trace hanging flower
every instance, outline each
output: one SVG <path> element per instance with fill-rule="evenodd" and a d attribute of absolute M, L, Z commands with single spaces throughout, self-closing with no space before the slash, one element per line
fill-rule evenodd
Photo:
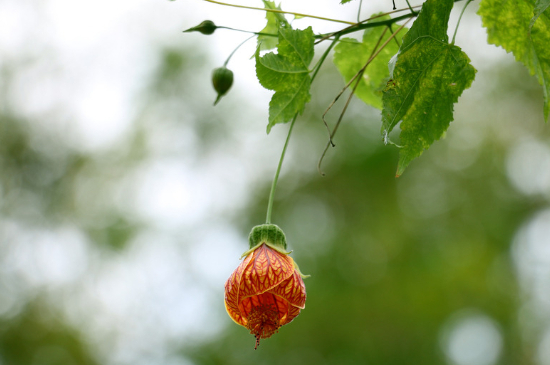
<path fill-rule="evenodd" d="M 278 331 L 279 327 L 291 322 L 305 306 L 306 292 L 302 277 L 297 265 L 286 250 L 286 240 L 283 232 L 278 226 L 269 224 L 254 227 L 249 237 L 250 249 L 243 254 L 244 259 L 227 281 L 225 285 L 225 307 L 230 317 L 238 324 L 247 328 L 256 338 L 256 350 L 261 339 L 268 338 Z"/>

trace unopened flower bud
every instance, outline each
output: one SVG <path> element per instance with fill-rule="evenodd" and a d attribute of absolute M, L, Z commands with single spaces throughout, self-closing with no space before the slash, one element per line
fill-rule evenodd
<path fill-rule="evenodd" d="M 197 31 L 201 33 L 206 35 L 210 35 L 214 33 L 217 28 L 217 27 L 213 22 L 209 20 L 205 20 L 198 25 L 194 27 L 188 29 L 183 32 L 190 32 Z"/>
<path fill-rule="evenodd" d="M 230 317 L 238 324 L 245 327 L 256 337 L 256 349 L 261 339 L 269 338 L 282 326 L 291 322 L 305 308 L 306 290 L 299 268 L 286 250 L 286 241 L 284 233 L 278 226 L 271 224 L 266 224 L 254 227 L 249 237 L 250 249 L 243 254 L 244 259 L 227 281 L 225 285 L 225 307 Z"/>
<path fill-rule="evenodd" d="M 213 87 L 218 94 L 216 99 L 213 105 L 216 105 L 222 96 L 226 94 L 231 87 L 233 82 L 233 72 L 224 66 L 223 67 L 217 68 L 213 71 L 212 78 Z"/>

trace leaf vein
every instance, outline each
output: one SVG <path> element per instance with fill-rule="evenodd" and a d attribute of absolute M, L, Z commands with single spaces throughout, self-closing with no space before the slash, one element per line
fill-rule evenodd
<path fill-rule="evenodd" d="M 272 122 L 274 120 L 277 120 L 279 117 L 286 109 L 297 97 L 300 92 L 304 86 L 305 82 L 307 81 L 307 77 L 305 77 L 302 81 L 302 82 L 298 88 L 296 88 L 296 92 L 295 92 L 290 100 L 285 104 L 283 108 L 280 108 L 280 111 L 272 118 Z"/>

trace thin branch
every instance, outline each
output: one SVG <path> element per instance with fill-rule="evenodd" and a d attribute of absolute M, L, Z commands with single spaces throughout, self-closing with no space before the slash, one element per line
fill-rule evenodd
<path fill-rule="evenodd" d="M 325 111 L 322 116 L 322 120 L 326 127 L 329 134 L 329 142 L 334 148 L 335 145 L 332 139 L 334 134 L 331 132 L 327 122 L 325 118 L 326 115 L 332 108 L 342 95 L 356 79 L 360 80 L 365 71 L 367 66 L 369 65 L 373 58 L 374 53 L 375 53 L 387 30 L 387 27 L 382 33 L 372 51 L 369 57 L 367 62 L 353 77 L 336 96 L 328 107 Z M 355 91 L 356 85 L 353 90 Z"/>
<path fill-rule="evenodd" d="M 357 79 L 357 81 L 351 94 L 348 99 L 340 116 L 333 130 L 330 134 L 329 141 L 322 154 L 320 159 L 318 163 L 318 170 L 320 174 L 324 176 L 324 174 L 321 170 L 321 165 L 325 155 L 331 145 L 333 145 L 332 140 L 343 118 L 343 116 L 356 89 L 360 81 L 359 75 L 362 75 L 368 66 L 378 55 L 397 34 L 408 24 L 411 19 L 409 19 L 402 25 L 384 42 L 384 44 L 373 53 L 367 62 L 363 67 L 346 86 L 342 92 L 337 96 L 338 99 L 344 91 L 353 81 Z M 323 115 L 323 122 L 324 118 L 326 111 Z M 382 37 L 378 40 L 380 41 Z"/>
<path fill-rule="evenodd" d="M 324 150 L 318 163 L 318 169 L 319 173 L 323 176 L 325 176 L 325 173 L 321 171 L 321 165 L 324 158 L 328 150 L 331 145 L 331 143 L 334 148 L 334 144 L 332 142 L 332 138 L 335 134 L 342 120 L 345 113 L 358 86 L 361 80 L 361 78 L 357 78 L 357 80 L 352 90 L 352 91 L 348 97 L 346 102 L 333 131 L 331 135 L 331 137 Z"/>
<path fill-rule="evenodd" d="M 401 45 L 398 40 L 397 37 L 394 37 L 394 39 L 399 49 L 401 46 Z M 393 34 L 392 25 L 389 25 L 388 27 L 391 33 Z"/>
<path fill-rule="evenodd" d="M 204 0 L 204 1 L 220 5 L 233 7 L 253 10 L 257 10 L 270 12 L 284 14 L 289 14 L 300 17 L 305 17 L 318 19 L 328 21 L 341 23 L 348 24 L 356 24 L 352 22 L 341 20 L 323 17 L 306 14 L 286 11 L 281 10 L 277 9 L 273 9 L 253 7 L 235 4 L 226 3 L 218 1 L 212 0 Z"/>
<path fill-rule="evenodd" d="M 278 37 L 278 34 L 267 33 L 261 32 L 257 32 L 239 29 L 234 28 L 225 26 L 218 26 L 215 28 L 220 29 L 225 29 L 240 32 L 256 35 L 254 36 L 267 36 Z"/>
<path fill-rule="evenodd" d="M 369 22 L 369 21 L 391 13 L 398 12 L 396 11 L 378 15 L 349 26 L 341 30 L 335 32 L 324 34 L 319 35 L 319 40 L 314 43 L 317 44 L 336 35 L 343 36 L 343 35 L 370 28 L 381 26 L 387 26 L 395 23 L 402 20 L 409 19 L 418 15 L 418 13 L 410 13 L 397 17 L 386 20 L 375 22 Z M 399 11 L 408 10 L 408 8 L 397 10 Z"/>

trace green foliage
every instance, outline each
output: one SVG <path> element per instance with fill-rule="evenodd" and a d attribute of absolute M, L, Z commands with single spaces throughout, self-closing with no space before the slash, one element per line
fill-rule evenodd
<path fill-rule="evenodd" d="M 340 72 L 343 76 L 346 82 L 348 82 L 357 75 L 373 55 L 376 49 L 389 39 L 392 34 L 388 31 L 384 32 L 385 27 L 379 27 L 367 28 L 364 32 L 361 44 L 353 38 L 346 38 L 342 39 L 335 48 L 334 55 L 334 62 Z M 388 63 L 393 55 L 397 53 L 405 30 L 403 30 L 395 37 L 395 41 L 390 42 L 367 67 L 355 91 L 355 95 L 357 96 L 367 104 L 382 110 L 382 91 L 389 77 Z M 390 19 L 389 14 L 370 22 L 370 24 Z"/>
<path fill-rule="evenodd" d="M 425 1 L 419 14 L 410 7 L 400 13 L 388 12 L 369 21 L 364 20 L 353 23 L 348 21 L 295 13 L 295 18 L 317 18 L 350 25 L 326 34 L 314 34 L 312 29 L 293 30 L 283 13 L 269 10 L 281 11 L 281 6 L 270 0 L 262 0 L 266 11 L 267 25 L 257 34 L 256 73 L 261 85 L 275 92 L 269 104 L 268 133 L 275 124 L 288 122 L 303 112 L 310 99 L 311 82 L 320 70 L 327 56 L 334 46 L 334 63 L 355 95 L 369 105 L 382 110 L 382 132 L 385 143 L 390 143 L 389 135 L 400 122 L 400 156 L 396 176 L 401 175 L 410 163 L 444 135 L 453 120 L 454 105 L 465 89 L 469 88 L 475 77 L 476 70 L 470 63 L 469 57 L 455 44 L 454 39 L 450 42 L 447 33 L 450 14 L 455 0 Z M 479 13 L 487 30 L 489 42 L 514 53 L 516 59 L 524 64 L 543 86 L 544 106 L 544 119 L 548 120 L 550 113 L 550 15 L 550 0 L 481 0 Z M 309 66 L 314 54 L 314 39 L 318 40 L 315 45 L 327 41 L 333 41 L 312 70 Z M 392 31 L 406 19 L 415 19 L 410 31 L 403 30 L 391 41 Z M 361 42 L 344 36 L 364 30 Z M 330 134 L 334 135 L 347 108 L 347 103 Z M 276 47 L 277 51 L 260 56 L 260 52 Z M 335 101 L 343 94 L 334 89 Z M 340 0 L 341 5 L 352 0 Z M 460 16 L 455 33 L 462 17 L 464 10 Z"/>
<path fill-rule="evenodd" d="M 288 122 L 298 113 L 302 113 L 306 104 L 310 99 L 310 92 L 311 78 L 309 74 L 309 65 L 314 55 L 313 42 L 313 33 L 311 27 L 304 30 L 296 30 L 283 28 L 279 30 L 278 54 L 271 52 L 260 58 L 259 49 L 256 54 L 256 72 L 261 85 L 268 89 L 276 91 L 270 102 L 269 113 L 269 122 L 267 128 L 267 134 L 275 124 Z"/>
<path fill-rule="evenodd" d="M 322 179 L 302 167 L 311 162 L 311 139 L 321 136 L 319 112 L 326 107 L 324 95 L 339 91 L 325 87 L 303 92 L 301 79 L 309 86 L 313 50 L 313 30 L 293 31 L 273 14 L 279 52 L 256 58 L 260 82 L 275 91 L 281 122 L 303 110 L 311 92 L 313 99 L 294 134 L 297 160 L 280 180 L 288 189 L 277 199 L 276 222 L 287 231 L 289 244 L 305 272 L 313 274 L 307 285 L 309 303 L 298 319 L 253 351 L 253 337 L 223 315 L 222 298 L 202 327 L 208 329 L 207 336 L 195 336 L 194 326 L 189 326 L 189 337 L 174 340 L 162 335 L 175 329 L 153 316 L 131 321 L 133 325 L 154 320 L 161 336 L 151 344 L 139 342 L 123 353 L 117 345 L 141 338 L 122 316 L 102 338 L 96 332 L 111 318 L 107 301 L 101 300 L 100 312 L 89 312 L 92 321 L 79 319 L 80 309 L 93 308 L 79 293 L 106 294 L 116 286 L 101 284 L 101 273 L 117 282 L 116 269 L 140 284 L 141 276 L 126 275 L 125 253 L 133 266 L 141 253 L 161 253 L 147 257 L 146 268 L 155 270 L 154 264 L 174 249 L 185 254 L 183 291 L 189 282 L 197 282 L 203 291 L 190 291 L 184 314 L 204 305 L 213 292 L 220 293 L 223 282 L 212 272 L 198 247 L 205 232 L 184 224 L 170 230 L 135 213 L 143 178 L 168 163 L 193 163 L 219 179 L 219 165 L 237 159 L 225 154 L 234 149 L 247 124 L 229 123 L 239 120 L 239 114 L 217 113 L 200 101 L 207 92 L 209 71 L 202 68 L 210 62 L 196 49 L 180 46 L 158 53 L 159 65 L 140 97 L 125 137 L 106 150 L 82 150 L 60 136 L 73 104 L 35 109 L 33 87 L 28 100 L 20 96 L 28 78 L 59 71 L 50 53 L 32 48 L 3 60 L 0 94 L 5 104 L 0 112 L 0 245 L 2 260 L 0 275 L 0 364 L 18 365 L 124 363 L 125 358 L 146 355 L 145 362 L 191 362 L 198 365 L 215 364 L 438 364 L 451 363 L 443 343 L 450 321 L 465 308 L 475 308 L 494 320 L 502 347 L 497 363 L 531 365 L 540 360 L 540 343 L 546 327 L 526 308 L 535 303 L 523 286 L 522 274 L 515 259 L 524 246 L 519 245 L 517 233 L 524 221 L 549 204 L 545 194 L 523 196 L 513 190 L 509 174 L 510 145 L 520 139 L 550 141 L 550 130 L 516 117 L 530 115 L 532 94 L 523 72 L 510 82 L 510 69 L 491 69 L 493 91 L 480 101 L 460 99 L 472 122 L 465 124 L 461 134 L 448 133 L 452 143 L 439 143 L 399 182 L 393 178 L 398 150 L 381 146 L 368 114 L 353 113 L 339 134 L 338 153 L 331 161 L 330 173 Z M 418 87 L 404 117 L 402 139 L 417 140 L 426 133 L 435 139 L 444 125 L 420 125 L 407 131 L 405 122 L 416 115 L 423 123 L 440 121 L 421 114 L 434 85 L 440 87 L 431 102 L 434 114 L 452 118 L 453 103 L 474 76 L 465 54 L 447 40 L 448 2 L 429 2 L 392 64 L 393 82 L 389 83 L 386 98 L 398 93 L 417 74 Z M 493 22 L 488 32 L 499 42 L 515 45 L 544 85 L 548 84 L 547 32 L 550 0 L 502 1 L 483 0 L 484 22 Z M 59 229 L 76 235 L 89 262 L 64 284 L 56 279 L 50 283 L 32 284 L 42 274 L 58 276 L 56 254 L 43 266 L 40 258 L 48 258 L 41 232 Z M 256 177 L 248 196 L 248 205 L 229 215 L 243 234 L 264 217 L 264 200 L 269 187 Z M 180 311 L 182 303 L 168 299 L 169 286 L 159 295 L 155 308 Z M 208 240 L 228 233 L 223 220 L 212 226 L 219 217 L 209 215 Z M 340 80 L 335 68 L 324 67 L 329 86 Z M 431 54 L 437 55 L 423 74 L 414 67 Z M 464 64 L 464 78 L 453 86 L 451 75 L 460 68 L 454 63 Z M 114 298 L 132 304 L 132 291 L 123 290 Z M 35 237 L 43 254 L 30 256 Z M 344 43 L 335 48 L 341 62 L 345 63 Z M 196 177 L 184 171 L 193 195 Z M 206 268 L 196 277 L 188 269 L 201 264 Z M 236 112 L 241 114 L 251 102 L 243 100 Z M 67 257 L 71 256 L 73 240 L 67 240 L 67 249 Z M 173 272 L 160 267 L 161 279 Z M 548 119 L 548 86 L 544 111 Z M 355 47 L 368 47 L 365 37 Z M 158 352 L 162 360 L 147 357 Z M 182 345 L 181 353 L 171 347 Z"/>
<path fill-rule="evenodd" d="M 294 321 L 266 340 L 254 351 L 254 338 L 244 329 L 225 317 L 224 332 L 201 345 L 183 343 L 182 351 L 196 365 L 333 365 L 379 364 L 384 365 L 450 364 L 443 339 L 449 320 L 466 308 L 478 309 L 497 322 L 503 344 L 499 365 L 535 365 L 538 347 L 526 343 L 523 335 L 525 327 L 518 323 L 517 314 L 523 303 L 517 296 L 520 292 L 510 251 L 510 244 L 521 221 L 539 209 L 530 197 L 523 197 L 513 191 L 508 179 L 504 162 L 507 142 L 485 128 L 493 124 L 491 112 L 515 97 L 519 109 L 529 108 L 526 83 L 511 89 L 509 83 L 510 69 L 501 70 L 498 64 L 495 68 L 495 95 L 484 100 L 486 110 L 475 116 L 476 124 L 456 123 L 457 130 L 468 131 L 474 125 L 482 142 L 472 149 L 465 150 L 455 143 L 437 143 L 400 179 L 394 179 L 396 149 L 383 146 L 367 133 L 358 133 L 354 128 L 342 128 L 338 137 L 339 152 L 326 165 L 327 175 L 322 178 L 313 173 L 297 176 L 307 162 L 311 147 L 303 141 L 318 133 L 318 115 L 306 111 L 301 119 L 301 133 L 294 133 L 297 159 L 280 181 L 288 189 L 276 199 L 274 219 L 285 232 L 290 250 L 303 271 L 312 275 L 305 281 L 308 297 L 305 309 Z M 265 199 L 256 198 L 233 215 L 243 235 L 265 216 Z M 322 96 L 327 90 L 312 88 L 312 100 L 307 109 L 315 111 L 324 107 Z M 348 118 L 346 127 L 374 124 L 376 119 L 354 114 Z M 457 169 L 445 164 L 465 157 L 475 150 L 475 158 L 466 168 Z M 475 108 L 476 100 L 463 98 L 458 105 L 463 108 Z M 258 197 L 266 196 L 270 189 L 267 183 L 256 187 Z M 514 125 L 513 115 L 504 115 L 498 124 L 505 126 Z M 334 68 L 328 71 L 331 81 L 339 78 Z M 535 122 L 527 124 L 534 126 L 533 133 L 542 133 Z M 449 140 L 456 142 L 454 133 L 449 133 Z M 550 136 L 547 128 L 543 138 Z M 223 304 L 219 311 L 225 316 Z"/>
<path fill-rule="evenodd" d="M 268 50 L 272 49 L 276 47 L 278 43 L 278 38 L 277 36 L 279 28 L 290 28 L 290 25 L 286 19 L 283 14 L 266 11 L 266 15 L 267 23 L 265 27 L 259 32 L 262 33 L 273 34 L 273 36 L 259 34 L 257 38 L 258 45 L 261 50 Z M 276 6 L 274 2 L 267 0 L 263 0 L 265 9 L 274 9 L 281 10 L 280 6 Z"/>
<path fill-rule="evenodd" d="M 390 79 L 383 95 L 382 131 L 386 139 L 398 122 L 402 120 L 400 139 L 401 145 L 397 176 L 401 175 L 409 163 L 444 134 L 453 118 L 453 105 L 464 90 L 470 86 L 475 76 L 475 70 L 469 63 L 469 58 L 459 47 L 448 43 L 447 24 L 453 4 L 453 0 L 428 0 L 424 4 L 420 13 L 410 30 L 405 36 L 399 52 L 390 65 Z"/>
<path fill-rule="evenodd" d="M 534 16 L 530 25 L 531 26 L 536 20 L 550 5 L 550 0 L 537 0 L 535 7 Z"/>
<path fill-rule="evenodd" d="M 550 112 L 550 47 L 550 13 L 546 10 L 550 4 L 549 0 L 540 0 L 536 2 L 532 0 L 482 0 L 478 14 L 482 17 L 483 24 L 487 29 L 489 43 L 497 45 L 514 54 L 516 60 L 524 64 L 533 76 L 535 73 L 539 82 L 543 87 L 544 99 L 544 119 L 548 120 Z"/>

